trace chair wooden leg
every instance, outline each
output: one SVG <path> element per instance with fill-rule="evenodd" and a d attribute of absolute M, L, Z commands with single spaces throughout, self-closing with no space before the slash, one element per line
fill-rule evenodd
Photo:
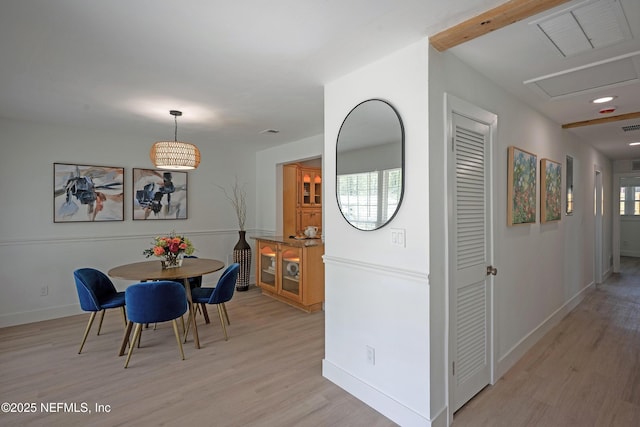
<path fill-rule="evenodd" d="M 106 310 L 104 309 L 102 310 L 101 311 L 101 315 L 98 328 L 97 335 L 99 335 L 101 330 L 101 326 L 102 326 Z"/>
<path fill-rule="evenodd" d="M 130 337 L 131 331 L 133 324 L 133 322 L 129 321 L 125 330 L 124 336 L 123 339 L 118 356 L 120 356 L 124 355 L 126 346 L 128 345 L 131 346 L 132 341 L 130 341 Z"/>
<path fill-rule="evenodd" d="M 223 330 L 225 338 L 225 341 L 228 341 L 228 336 L 227 334 L 225 322 L 223 310 L 220 304 L 217 304 L 218 312 L 221 323 Z"/>
<path fill-rule="evenodd" d="M 206 306 L 206 304 L 202 303 L 200 305 L 205 321 L 206 325 L 210 323 L 210 321 L 208 313 Z"/>
<path fill-rule="evenodd" d="M 225 303 L 221 303 L 224 313 L 226 320 L 228 325 L 230 325 L 230 322 L 226 307 Z"/>
<path fill-rule="evenodd" d="M 191 324 L 191 322 L 192 310 L 188 310 L 189 312 L 186 327 L 184 334 L 184 341 L 182 342 L 186 343 L 188 334 Z"/>
<path fill-rule="evenodd" d="M 172 324 L 173 322 L 173 327 L 175 335 L 179 348 L 182 359 L 183 360 L 185 360 L 185 357 L 181 340 L 176 319 L 173 319 Z"/>
<path fill-rule="evenodd" d="M 124 306 L 121 307 L 121 311 L 124 323 L 124 326 L 126 329 L 127 325 L 127 320 L 125 308 Z"/>
<path fill-rule="evenodd" d="M 98 312 L 91 312 L 91 313 L 87 326 L 86 326 L 82 341 L 79 349 L 78 354 L 81 354 L 81 352 L 85 343 L 90 330 L 94 320 L 97 313 Z"/>
<path fill-rule="evenodd" d="M 133 352 L 133 348 L 135 347 L 134 343 L 139 339 L 141 332 L 142 328 L 142 324 L 136 324 L 136 327 L 134 332 L 134 336 L 132 341 L 132 345 L 130 345 L 124 368 L 126 369 L 128 366 L 131 356 Z"/>

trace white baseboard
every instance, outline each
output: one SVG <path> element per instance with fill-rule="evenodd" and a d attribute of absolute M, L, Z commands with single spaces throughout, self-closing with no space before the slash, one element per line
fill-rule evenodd
<path fill-rule="evenodd" d="M 404 427 L 414 426 L 427 427 L 440 427 L 446 425 L 446 411 L 441 411 L 437 418 L 438 422 L 436 423 L 426 418 L 407 407 L 366 383 L 355 377 L 329 361 L 323 358 L 322 370 L 323 368 L 323 376 L 374 409 L 398 424 Z M 442 421 L 444 413 L 444 424 Z"/>
<path fill-rule="evenodd" d="M 497 362 L 495 382 L 501 377 L 523 357 L 525 353 L 556 325 L 572 310 L 583 300 L 586 291 L 594 286 L 593 281 L 584 288 L 557 310 L 544 320 L 541 324 L 522 339 L 515 345 L 502 357 Z"/>
<path fill-rule="evenodd" d="M 63 306 L 49 307 L 44 309 L 0 315 L 0 328 L 35 322 L 48 320 L 80 314 L 84 312 L 80 308 L 79 304 L 72 304 Z"/>

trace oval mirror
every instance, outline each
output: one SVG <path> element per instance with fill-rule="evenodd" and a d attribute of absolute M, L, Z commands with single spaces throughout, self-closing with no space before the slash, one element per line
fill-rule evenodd
<path fill-rule="evenodd" d="M 336 150 L 336 190 L 338 206 L 346 221 L 354 227 L 361 230 L 376 230 L 387 224 L 396 215 L 403 196 L 404 166 L 404 128 L 400 117 L 396 110 L 387 101 L 372 99 L 361 103 L 351 110 L 342 123 L 337 139 Z"/>

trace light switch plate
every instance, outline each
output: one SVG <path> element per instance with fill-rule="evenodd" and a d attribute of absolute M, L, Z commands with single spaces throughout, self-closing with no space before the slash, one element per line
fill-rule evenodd
<path fill-rule="evenodd" d="M 400 229 L 394 228 L 392 229 L 391 230 L 391 241 L 393 245 L 401 247 L 406 247 L 406 236 L 405 229 Z"/>

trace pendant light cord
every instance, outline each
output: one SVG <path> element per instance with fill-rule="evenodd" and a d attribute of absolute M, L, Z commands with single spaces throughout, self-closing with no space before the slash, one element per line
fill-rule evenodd
<path fill-rule="evenodd" d="M 177 142 L 177 115 L 174 115 L 175 126 L 174 137 L 174 141 Z"/>

